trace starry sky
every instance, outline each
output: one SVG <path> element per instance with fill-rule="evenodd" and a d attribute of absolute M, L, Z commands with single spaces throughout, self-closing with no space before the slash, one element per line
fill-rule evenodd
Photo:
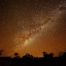
<path fill-rule="evenodd" d="M 0 0 L 0 49 L 3 49 L 4 50 L 3 55 L 6 56 L 13 56 L 15 52 L 18 52 L 20 56 L 22 56 L 26 54 L 26 53 L 30 53 L 31 55 L 40 57 L 42 56 L 42 52 L 55 53 L 53 54 L 57 55 L 61 52 L 66 51 L 66 0 Z"/>

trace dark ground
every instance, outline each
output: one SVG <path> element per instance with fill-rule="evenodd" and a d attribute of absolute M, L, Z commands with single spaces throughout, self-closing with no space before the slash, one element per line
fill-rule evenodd
<path fill-rule="evenodd" d="M 33 55 L 27 54 L 21 58 L 22 57 L 19 57 L 18 53 L 15 53 L 15 57 L 14 58 L 8 57 L 0 57 L 0 66 L 66 66 L 66 52 L 65 52 L 57 57 L 53 57 L 53 56 L 52 52 L 51 54 L 47 54 L 45 51 L 43 54 L 45 56 L 40 58 L 36 57 L 31 56 Z"/>

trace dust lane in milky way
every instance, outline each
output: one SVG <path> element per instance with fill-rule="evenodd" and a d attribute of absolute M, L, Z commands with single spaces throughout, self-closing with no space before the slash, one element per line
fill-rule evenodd
<path fill-rule="evenodd" d="M 40 39 L 39 36 L 41 36 L 42 35 L 42 31 L 46 37 L 48 32 L 46 31 L 46 29 L 48 30 L 50 27 L 52 27 L 51 30 L 56 24 L 59 24 L 59 22 L 56 22 L 62 16 L 62 13 L 63 13 L 62 11 L 59 10 L 61 8 L 59 7 L 53 10 L 53 12 L 52 11 L 50 16 L 48 16 L 48 18 L 44 19 L 41 21 L 43 24 L 38 27 L 36 27 L 36 29 L 32 29 L 32 31 L 31 30 L 29 34 L 31 33 L 32 36 L 28 36 L 28 38 L 25 39 L 24 43 L 23 43 L 24 45 L 22 45 L 22 40 L 21 40 L 21 43 L 20 43 L 21 45 L 20 46 L 18 41 L 18 45 L 17 45 L 16 49 L 20 49 L 21 50 L 22 48 L 26 48 L 24 46 L 28 46 L 33 43 L 34 41 L 36 41 L 36 39 Z M 45 25 L 45 22 L 47 21 L 46 25 Z M 16 40 L 19 41 L 19 40 Z M 33 32 L 33 31 L 35 31 Z M 56 32 L 54 31 L 54 32 Z M 34 32 L 36 32 L 34 33 Z M 43 22 L 42 22 L 43 21 Z M 56 28 L 56 27 L 55 27 Z M 27 33 L 27 32 L 26 32 Z M 26 34 L 27 35 L 27 34 Z M 37 38 L 38 37 L 38 38 Z M 20 38 L 21 39 L 21 38 Z M 22 47 L 23 46 L 23 47 Z M 21 47 L 22 47 L 22 48 Z"/>
<path fill-rule="evenodd" d="M 25 33 L 25 36 L 23 35 L 25 39 L 24 42 L 27 42 L 23 44 L 29 45 L 29 42 L 32 41 L 31 39 L 37 36 L 35 36 L 36 33 L 39 37 L 39 33 L 42 31 L 45 31 L 46 27 L 48 29 L 47 27 L 51 26 L 51 24 L 56 24 L 52 21 L 59 19 L 57 18 L 60 18 L 61 14 L 61 11 L 59 11 L 59 8 L 57 8 L 52 11 L 54 12 L 52 16 L 49 16 L 45 18 L 47 19 L 42 19 L 42 21 L 40 22 L 42 22 L 40 26 L 35 28 L 30 31 L 25 31 L 24 35 Z M 21 34 L 19 38 L 19 36 L 17 36 L 17 40 L 15 37 L 16 41 L 14 41 L 18 43 L 17 47 L 18 47 L 22 45 L 23 39 L 22 41 Z M 20 34 L 22 33 L 20 32 L 19 32 Z M 46 26 L 45 24 L 46 22 Z M 21 45 L 19 45 L 20 43 Z M 18 49 L 19 48 L 17 48 L 17 49 Z"/>
<path fill-rule="evenodd" d="M 15 0 L 17 1 L 13 0 L 1 0 L 0 3 L 0 18 L 1 16 L 0 23 L 0 48 L 4 49 L 5 51 L 4 50 L 4 55 L 13 55 L 14 52 L 18 52 L 20 55 L 24 55 L 25 53 L 29 53 L 35 56 L 42 56 L 42 53 L 43 51 L 52 52 L 56 54 L 57 54 L 62 51 L 65 51 L 66 49 L 66 40 L 65 42 L 66 38 L 66 18 L 65 20 L 66 14 L 66 1 L 64 0 L 56 0 L 58 1 L 52 0 Z"/>

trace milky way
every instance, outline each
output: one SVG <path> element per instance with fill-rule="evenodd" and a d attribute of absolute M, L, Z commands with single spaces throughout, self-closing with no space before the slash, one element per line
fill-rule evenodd
<path fill-rule="evenodd" d="M 59 18 L 62 17 L 63 11 L 60 10 L 60 8 L 62 7 L 62 5 L 61 6 L 59 5 L 57 8 L 51 11 L 50 15 L 47 16 L 47 17 L 45 17 L 46 18 L 41 20 L 40 26 L 37 27 L 37 26 L 35 28 L 33 28 L 29 31 L 26 30 L 25 33 L 23 35 L 25 39 L 24 41 L 22 40 L 23 38 L 21 37 L 21 35 L 20 35 L 20 37 L 17 37 L 18 39 L 15 42 L 17 42 L 17 44 L 15 48 L 15 51 L 17 49 L 18 50 L 19 49 L 25 48 L 26 46 L 28 46 L 33 43 L 32 42 L 36 41 L 36 39 L 39 39 L 39 36 L 41 36 L 42 32 L 46 35 L 47 34 L 46 28 L 48 30 L 51 26 L 55 26 L 56 25 L 56 23 L 58 23 L 58 22 L 56 22 Z M 37 19 L 36 22 L 37 22 Z M 35 25 L 35 24 L 32 24 Z M 21 34 L 21 32 L 20 33 Z M 53 28 L 53 27 L 52 27 Z M 24 35 L 25 35 L 25 36 Z M 38 38 L 37 38 L 38 37 Z"/>
<path fill-rule="evenodd" d="M 61 51 L 62 51 L 66 50 L 66 46 L 65 42 L 66 44 L 65 38 L 66 40 L 66 22 L 65 18 L 66 14 L 66 1 L 64 0 L 60 0 L 56 1 L 51 0 L 47 1 L 49 0 L 21 0 L 23 1 L 19 0 L 20 1 L 16 0 L 17 1 L 13 0 L 1 0 L 0 7 L 1 11 L 0 12 L 0 18 L 1 16 L 0 23 L 0 45 L 1 43 L 0 47 L 5 50 L 4 53 L 6 55 L 10 55 L 14 53 L 15 52 L 17 52 L 22 55 L 26 53 L 29 53 L 35 56 L 40 56 L 43 51 L 54 52 L 55 54 Z M 55 51 L 58 50 L 57 52 Z"/>

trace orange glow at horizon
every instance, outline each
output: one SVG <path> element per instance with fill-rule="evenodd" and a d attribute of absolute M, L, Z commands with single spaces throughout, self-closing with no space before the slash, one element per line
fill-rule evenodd
<path fill-rule="evenodd" d="M 3 49 L 4 50 L 3 55 L 6 56 L 14 56 L 15 51 L 16 52 L 19 53 L 20 56 L 22 56 L 26 54 L 27 53 L 32 54 L 30 55 L 41 57 L 43 52 L 54 53 L 55 57 L 56 56 L 61 52 L 62 52 L 66 51 L 66 0 L 62 1 L 64 0 L 60 1 L 52 0 L 52 2 L 49 0 L 47 2 L 44 0 L 16 0 L 17 1 L 13 0 L 5 0 L 1 2 L 0 9 L 1 10 L 0 13 L 0 49 Z"/>

